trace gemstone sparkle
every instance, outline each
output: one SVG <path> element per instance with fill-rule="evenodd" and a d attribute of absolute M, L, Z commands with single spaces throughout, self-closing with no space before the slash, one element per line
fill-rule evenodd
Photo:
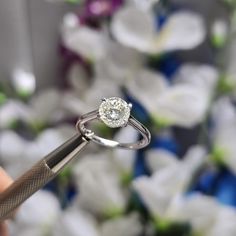
<path fill-rule="evenodd" d="M 128 121 L 130 114 L 130 107 L 125 101 L 120 98 L 116 97 L 111 97 L 113 98 L 104 99 L 99 108 L 99 115 L 101 120 L 108 126 L 112 128 L 121 127 L 126 125 Z"/>

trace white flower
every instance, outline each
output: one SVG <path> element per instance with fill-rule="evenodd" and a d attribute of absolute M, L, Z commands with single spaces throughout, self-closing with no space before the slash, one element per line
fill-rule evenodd
<path fill-rule="evenodd" d="M 1 162 L 5 165 L 13 165 L 24 156 L 25 151 L 27 147 L 27 142 L 23 139 L 16 133 L 15 132 L 10 130 L 6 130 L 0 134 L 0 144 Z"/>
<path fill-rule="evenodd" d="M 167 167 L 173 167 L 175 166 L 182 165 L 184 169 L 185 167 L 189 172 L 193 173 L 199 169 L 202 165 L 208 161 L 206 149 L 202 146 L 198 145 L 195 145 L 190 148 L 182 159 L 183 160 L 179 160 L 177 156 L 169 151 L 164 149 L 152 149 L 147 151 L 147 161 L 149 168 L 151 168 L 152 172 L 160 171 L 161 170 Z"/>
<path fill-rule="evenodd" d="M 184 50 L 193 48 L 197 46 L 204 40 L 206 33 L 202 18 L 197 14 L 192 12 L 184 11 L 175 13 L 171 15 L 164 26 L 160 32 L 157 32 L 155 24 L 154 16 L 151 11 L 144 11 L 135 6 L 129 5 L 123 8 L 116 13 L 112 21 L 111 30 L 114 36 L 118 41 L 126 46 L 134 48 L 143 52 L 152 53 L 162 53 L 162 52 L 180 49 Z"/>
<path fill-rule="evenodd" d="M 32 141 L 28 141 L 24 139 L 14 132 L 12 131 L 7 131 L 3 132 L 0 136 L 0 146 L 1 160 L 3 163 L 5 168 L 14 179 L 31 167 L 38 161 L 48 154 L 72 136 L 75 132 L 71 126 L 62 126 L 54 129 L 48 129 L 43 131 L 36 139 Z"/>
<path fill-rule="evenodd" d="M 134 4 L 142 10 L 150 10 L 153 6 L 155 4 L 159 2 L 159 0 L 129 0 L 129 3 Z"/>
<path fill-rule="evenodd" d="M 134 75 L 126 85 L 130 94 L 138 100 L 149 112 L 154 118 L 169 125 L 177 125 L 185 127 L 191 127 L 202 121 L 208 108 L 211 96 L 212 93 L 218 78 L 218 73 L 215 68 L 205 65 L 187 65 L 182 67 L 176 77 L 176 83 L 169 87 L 163 76 L 158 73 L 151 72 L 144 70 L 138 71 L 137 75 Z"/>
<path fill-rule="evenodd" d="M 69 72 L 69 79 L 72 89 L 64 94 L 61 103 L 62 107 L 67 111 L 71 112 L 72 114 L 79 115 L 83 114 L 95 109 L 99 104 L 102 98 L 107 97 L 111 97 L 115 96 L 122 97 L 120 89 L 118 84 L 122 84 L 124 78 L 118 77 L 118 69 L 124 73 L 125 69 L 110 58 L 109 60 L 108 60 L 110 64 L 114 65 L 114 67 L 107 65 L 103 65 L 103 61 L 102 59 L 96 62 L 95 65 L 96 69 L 95 78 L 88 78 L 83 69 L 80 65 L 76 65 L 72 66 Z M 111 70 L 108 72 L 108 66 Z M 119 60 L 118 58 L 114 60 Z M 109 76 L 107 73 L 110 73 Z M 103 60 L 107 60 L 107 58 Z M 128 72 L 128 66 L 127 69 Z"/>
<path fill-rule="evenodd" d="M 155 114 L 156 119 L 163 120 L 170 124 L 175 124 L 184 127 L 191 127 L 201 122 L 204 117 L 206 111 L 208 107 L 209 100 L 206 98 L 205 93 L 201 90 L 195 87 L 187 85 L 177 85 L 172 87 L 165 93 L 156 101 L 156 109 L 152 109 L 153 114 Z"/>
<path fill-rule="evenodd" d="M 155 33 L 155 24 L 154 19 L 151 13 L 146 11 L 142 11 L 142 10 L 134 6 L 129 6 L 120 9 L 114 16 L 111 27 L 111 30 L 114 36 L 118 41 L 126 46 L 131 47 L 144 52 L 150 52 L 150 46 L 151 42 L 154 37 Z"/>
<path fill-rule="evenodd" d="M 74 168 L 74 172 L 78 187 L 80 191 L 78 198 L 79 202 L 83 208 L 88 210 L 96 214 L 108 215 L 119 214 L 123 211 L 126 204 L 126 199 L 124 195 L 123 191 L 120 185 L 120 180 L 114 168 L 106 157 L 107 154 L 103 153 L 105 154 L 99 154 L 87 156 L 77 164 Z"/>
<path fill-rule="evenodd" d="M 29 113 L 30 113 L 30 109 L 23 103 L 19 101 L 11 99 L 10 98 L 7 102 L 0 107 L 0 129 L 7 128 L 11 126 L 15 121 L 21 120 L 25 121 L 24 120 L 28 119 Z"/>
<path fill-rule="evenodd" d="M 36 88 L 36 80 L 35 76 L 31 73 L 23 70 L 21 69 L 15 69 L 12 76 L 12 84 L 17 92 L 21 95 L 30 95 L 34 93 Z"/>
<path fill-rule="evenodd" d="M 133 214 L 127 216 L 115 219 L 109 220 L 102 224 L 101 229 L 101 235 L 104 236 L 136 236 L 141 234 L 142 232 L 142 227 L 141 223 L 137 214 Z"/>
<path fill-rule="evenodd" d="M 152 44 L 151 52 L 158 53 L 176 50 L 188 50 L 194 48 L 204 41 L 206 34 L 206 30 L 204 25 L 203 18 L 199 15 L 195 13 L 188 11 L 180 11 L 170 16 L 163 28 L 153 41 Z"/>
<path fill-rule="evenodd" d="M 168 86 L 166 78 L 161 74 L 147 69 L 140 69 L 128 80 L 126 85 L 125 85 L 128 90 L 130 95 L 135 98 L 139 101 L 151 112 L 154 106 L 155 108 L 156 106 L 156 101 L 158 98 L 162 93 L 166 92 Z"/>
<path fill-rule="evenodd" d="M 51 193 L 47 191 L 43 190 L 39 190 L 38 192 L 33 195 L 19 208 L 15 217 L 14 224 L 14 229 L 15 231 L 13 235 L 27 235 L 26 231 L 27 232 L 31 232 L 37 229 L 41 234 L 50 232 L 52 226 L 54 225 L 61 213 L 59 202 L 55 196 Z"/>
<path fill-rule="evenodd" d="M 216 219 L 216 221 L 213 227 L 207 232 L 207 236 L 221 236 L 223 235 L 232 236 L 236 235 L 236 224 L 235 226 L 236 218 L 236 212 L 234 208 L 233 208 L 222 206 L 220 210 Z"/>
<path fill-rule="evenodd" d="M 170 166 L 156 172 L 152 177 L 140 177 L 133 181 L 134 188 L 143 200 L 145 204 L 155 218 L 166 218 L 166 214 L 170 204 L 177 195 L 183 192 L 186 188 L 190 180 L 190 175 L 188 171 L 180 166 Z"/>
<path fill-rule="evenodd" d="M 55 149 L 61 145 L 75 134 L 76 132 L 73 126 L 67 125 L 63 125 L 65 126 L 60 126 L 56 128 L 47 129 L 42 132 L 37 138 L 35 143 L 37 143 L 38 148 L 40 151 L 41 156 L 44 156 Z"/>
<path fill-rule="evenodd" d="M 78 92 L 79 97 L 81 97 L 81 98 L 85 96 L 86 92 L 89 88 L 90 87 L 92 82 L 89 77 L 85 70 L 85 69 L 82 65 L 77 63 L 78 64 L 73 64 L 70 69 L 67 76 L 70 84 L 77 94 Z"/>
<path fill-rule="evenodd" d="M 110 42 L 107 42 L 106 54 L 104 58 L 95 62 L 95 73 L 97 78 L 104 78 L 107 80 L 112 80 L 113 83 L 117 84 L 117 86 L 121 85 L 125 82 L 124 80 L 128 78 L 140 68 L 144 63 L 144 57 L 141 53 L 134 49 L 130 48 L 118 43 L 113 41 L 108 41 Z"/>
<path fill-rule="evenodd" d="M 29 122 L 33 123 L 37 123 L 37 122 L 41 123 L 48 122 L 57 121 L 65 117 L 65 114 L 61 107 L 62 95 L 58 90 L 54 89 L 46 89 L 48 90 L 43 90 L 41 91 L 32 98 L 30 102 L 31 116 L 30 114 Z"/>
<path fill-rule="evenodd" d="M 87 105 L 88 104 L 84 101 L 85 100 L 78 95 L 82 95 L 82 92 L 81 94 L 77 94 L 76 91 L 69 91 L 64 94 L 62 102 L 62 105 L 65 110 L 66 111 L 74 115 L 79 115 L 84 114 L 91 111 Z M 93 108 L 94 110 L 94 107 Z"/>
<path fill-rule="evenodd" d="M 186 189 L 191 181 L 194 174 L 201 166 L 206 160 L 206 151 L 204 147 L 198 146 L 193 146 L 186 154 L 183 160 L 179 160 L 172 154 L 166 151 L 162 150 L 150 151 L 148 154 L 148 161 L 149 165 L 153 164 L 152 168 L 157 171 L 150 177 L 140 177 L 133 181 L 134 188 L 138 193 L 141 197 L 148 208 L 153 215 L 155 217 L 164 219 L 168 218 L 168 212 L 172 209 L 171 205 L 175 202 L 179 195 L 183 194 Z M 167 160 L 163 159 L 167 156 Z"/>
<path fill-rule="evenodd" d="M 93 85 L 92 85 L 91 89 L 88 90 L 86 94 L 85 100 L 87 105 L 90 109 L 90 111 L 99 106 L 102 98 L 117 97 L 122 97 L 121 92 L 119 86 L 111 80 L 107 80 L 103 78 L 96 78 Z"/>
<path fill-rule="evenodd" d="M 226 98 L 221 98 L 215 105 L 215 106 L 213 110 L 213 117 L 215 121 L 215 124 L 213 132 L 213 137 L 214 147 L 216 151 L 220 153 L 220 161 L 221 161 L 226 164 L 229 169 L 235 173 L 236 173 L 236 157 L 235 159 L 236 151 L 236 147 L 235 143 L 236 135 L 236 111 L 233 105 L 228 98 L 224 97 Z"/>
<path fill-rule="evenodd" d="M 103 98 L 107 98 L 116 96 L 117 97 L 122 97 L 122 95 L 119 86 L 111 80 L 106 79 L 102 78 L 97 78 L 92 81 L 92 82 L 89 88 L 87 89 L 85 94 L 81 93 L 76 93 L 76 91 L 70 91 L 64 94 L 62 102 L 62 105 L 63 109 L 75 115 L 80 115 L 91 111 L 95 109 L 100 105 L 102 97 Z"/>
<path fill-rule="evenodd" d="M 207 231 L 210 227 L 214 225 L 217 215 L 219 211 L 219 205 L 215 199 L 211 197 L 206 196 L 199 194 L 195 194 L 190 196 L 178 196 L 172 203 L 168 210 L 167 214 L 167 218 L 172 221 L 177 222 L 182 222 L 184 223 L 189 222 L 193 228 L 194 232 L 203 233 Z"/>
<path fill-rule="evenodd" d="M 69 208 L 63 213 L 53 228 L 52 232 L 52 236 L 66 236 L 64 235 L 71 236 L 100 236 L 100 233 L 99 233 L 97 224 L 94 218 L 86 212 L 82 210 L 77 208 L 73 209 Z"/>
<path fill-rule="evenodd" d="M 122 173 L 120 174 L 128 175 L 132 175 L 134 164 L 136 156 L 136 151 L 134 150 L 129 150 L 118 148 L 119 149 L 114 149 L 112 157 L 111 157 L 114 162 L 114 165 L 116 169 Z M 132 127 L 128 126 L 128 127 L 123 128 L 115 135 L 114 140 L 116 140 L 123 143 L 131 143 L 136 142 L 138 136 L 138 132 Z"/>
<path fill-rule="evenodd" d="M 197 171 L 205 164 L 209 161 L 208 160 L 207 151 L 205 147 L 200 145 L 196 145 L 189 148 L 187 152 L 183 158 L 182 164 L 183 164 L 185 168 L 186 168 L 193 174 Z"/>
<path fill-rule="evenodd" d="M 236 92 L 236 62 L 235 64 L 236 59 L 235 54 L 236 56 L 236 37 L 234 37 L 231 42 L 230 46 L 229 47 L 229 57 L 227 65 L 227 80 L 232 87 L 234 88 L 234 92 Z"/>
<path fill-rule="evenodd" d="M 224 45 L 227 39 L 229 32 L 228 22 L 226 20 L 220 19 L 216 19 L 213 23 L 212 25 L 211 32 L 213 40 L 213 43 L 215 43 L 215 46 L 220 46 L 220 47 Z"/>
<path fill-rule="evenodd" d="M 195 194 L 188 196 L 178 196 L 172 203 L 168 211 L 167 216 L 168 219 L 175 222 L 182 222 L 184 223 L 189 222 L 193 228 L 193 232 L 200 235 L 211 236 L 217 236 L 224 235 L 231 236 L 235 235 L 236 231 L 235 221 L 236 219 L 236 213 L 235 209 L 220 204 L 212 197 L 207 196 L 200 194 Z"/>
<path fill-rule="evenodd" d="M 210 97 L 211 97 L 212 93 L 216 87 L 217 81 L 218 81 L 219 73 L 217 69 L 215 67 L 205 64 L 186 63 L 182 66 L 181 66 L 176 75 L 174 80 L 176 84 L 182 84 L 191 85 L 200 89 L 205 90 L 206 94 Z"/>
<path fill-rule="evenodd" d="M 214 124 L 216 129 L 214 131 L 215 134 L 220 133 L 226 128 L 230 126 L 234 126 L 234 125 L 236 121 L 236 113 L 235 108 L 231 102 L 229 97 L 222 97 L 216 101 L 215 102 L 215 103 L 212 110 L 212 116 Z"/>
<path fill-rule="evenodd" d="M 32 98 L 29 105 L 23 103 L 15 100 L 8 100 L 0 109 L 0 128 L 5 128 L 10 126 L 14 121 L 19 120 L 32 124 L 38 124 L 36 123 L 42 124 L 46 122 L 58 121 L 66 116 L 65 112 L 63 110 L 61 105 L 62 97 L 61 93 L 55 89 L 49 89 L 41 91 Z"/>
<path fill-rule="evenodd" d="M 179 163 L 178 158 L 176 155 L 169 151 L 164 149 L 150 149 L 152 150 L 148 150 L 146 155 L 147 163 L 152 172 L 154 172 L 160 170 L 165 167 L 175 165 Z"/>
<path fill-rule="evenodd" d="M 103 33 L 93 29 L 86 26 L 83 26 L 78 24 L 77 27 L 71 27 L 65 24 L 62 28 L 62 39 L 65 46 L 72 51 L 92 61 L 95 61 L 103 57 L 105 52 L 105 44 L 104 40 L 105 38 L 103 34 Z"/>

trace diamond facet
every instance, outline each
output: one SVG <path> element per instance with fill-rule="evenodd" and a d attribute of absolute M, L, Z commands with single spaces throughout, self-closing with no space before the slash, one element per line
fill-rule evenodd
<path fill-rule="evenodd" d="M 111 97 L 113 98 L 104 99 L 99 108 L 99 112 L 100 118 L 106 125 L 113 128 L 120 127 L 121 127 L 127 124 L 130 114 L 130 107 L 125 101 L 120 98 L 116 97 Z"/>

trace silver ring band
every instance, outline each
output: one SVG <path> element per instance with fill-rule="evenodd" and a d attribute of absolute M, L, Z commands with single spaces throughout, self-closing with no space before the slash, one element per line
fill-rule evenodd
<path fill-rule="evenodd" d="M 132 116 L 129 117 L 127 124 L 133 127 L 137 130 L 139 131 L 143 138 L 140 140 L 134 143 L 121 143 L 114 140 L 107 139 L 96 135 L 90 130 L 85 127 L 85 124 L 90 121 L 95 120 L 100 120 L 99 112 L 100 111 L 97 110 L 90 112 L 82 116 L 81 116 L 76 125 L 76 129 L 86 138 L 94 142 L 103 146 L 110 147 L 114 148 L 117 147 L 128 149 L 140 149 L 146 146 L 150 143 L 151 137 L 149 130 L 138 121 Z"/>

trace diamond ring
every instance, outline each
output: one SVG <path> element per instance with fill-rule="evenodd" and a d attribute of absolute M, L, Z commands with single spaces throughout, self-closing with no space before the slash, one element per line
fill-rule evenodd
<path fill-rule="evenodd" d="M 125 101 L 120 98 L 116 97 L 112 97 L 110 98 L 103 99 L 101 104 L 98 110 L 93 111 L 81 116 L 76 125 L 77 130 L 87 139 L 91 140 L 101 145 L 108 147 L 119 147 L 129 149 L 140 149 L 146 146 L 150 143 L 151 137 L 149 130 L 138 121 L 134 117 L 130 115 L 131 107 L 132 109 L 132 104 L 129 104 Z M 97 135 L 92 131 L 86 128 L 85 124 L 93 120 L 99 120 L 111 128 L 115 128 L 124 127 L 128 125 L 133 127 L 140 132 L 143 138 L 135 143 L 122 143 L 112 140 L 101 137 Z"/>

